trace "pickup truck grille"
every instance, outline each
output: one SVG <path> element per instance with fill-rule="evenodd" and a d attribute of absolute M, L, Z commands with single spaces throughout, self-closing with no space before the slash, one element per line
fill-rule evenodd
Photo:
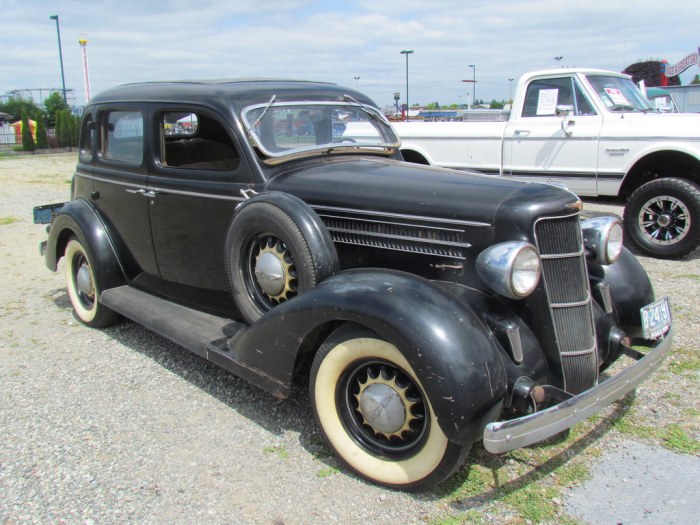
<path fill-rule="evenodd" d="M 420 254 L 431 255 L 460 259 L 464 259 L 464 251 L 471 245 L 463 240 L 464 233 L 462 229 L 423 225 L 400 222 L 379 220 L 374 218 L 362 218 L 341 216 L 318 212 L 327 228 L 334 242 Z"/>
<path fill-rule="evenodd" d="M 562 364 L 565 390 L 570 393 L 577 394 L 595 385 L 598 379 L 597 355 L 589 284 L 586 266 L 579 216 L 574 216 L 540 219 L 535 226 L 535 238 L 542 260 L 542 273 Z"/>

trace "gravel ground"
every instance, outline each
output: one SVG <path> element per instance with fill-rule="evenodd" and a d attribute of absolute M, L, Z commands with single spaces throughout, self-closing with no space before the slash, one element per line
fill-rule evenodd
<path fill-rule="evenodd" d="M 297 385 L 290 399 L 280 401 L 129 321 L 105 330 L 93 330 L 78 323 L 72 315 L 62 273 L 49 273 L 38 253 L 38 243 L 45 238 L 44 227 L 32 224 L 31 207 L 67 199 L 74 154 L 0 160 L 0 523 L 216 523 L 395 523 L 472 521 L 467 511 L 477 511 L 483 523 L 522 523 L 528 521 L 488 490 L 482 493 L 465 490 L 469 470 L 465 468 L 448 488 L 411 496 L 369 485 L 346 472 L 329 452 L 314 425 L 305 385 Z M 589 444 L 566 452 L 590 465 L 590 480 L 567 485 L 554 501 L 560 518 L 588 523 L 695 523 L 685 509 L 700 504 L 697 494 L 680 491 L 698 479 L 698 456 L 665 451 L 658 435 L 625 434 L 608 427 Z M 654 429 L 677 423 L 693 441 L 700 439 L 699 372 L 673 360 L 656 377 L 639 387 L 624 418 Z M 671 296 L 677 328 L 675 346 L 684 355 L 697 351 L 699 338 L 700 253 L 670 263 L 642 258 L 659 294 Z M 548 483 L 543 474 L 552 460 L 551 456 L 528 465 L 530 483 Z M 595 202 L 587 208 L 621 214 L 620 205 Z M 662 502 L 666 493 L 687 499 L 691 505 Z M 504 477 L 517 455 L 506 455 L 501 462 Z M 477 459 L 485 455 L 476 448 Z"/>

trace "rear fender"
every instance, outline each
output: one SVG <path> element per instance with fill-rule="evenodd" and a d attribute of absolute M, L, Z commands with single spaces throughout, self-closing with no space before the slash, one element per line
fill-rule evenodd
<path fill-rule="evenodd" d="M 408 360 L 431 401 L 441 428 L 452 442 L 463 443 L 477 440 L 486 423 L 495 419 L 501 409 L 507 388 L 507 377 L 499 345 L 483 322 L 464 304 L 429 281 L 409 274 L 384 270 L 349 270 L 331 276 L 315 287 L 290 301 L 277 306 L 248 328 L 238 333 L 229 343 L 234 359 L 256 370 L 267 378 L 286 386 L 290 384 L 297 355 L 302 350 L 304 341 L 324 325 L 336 326 L 338 322 L 350 322 L 366 327 L 396 346 Z"/>
<path fill-rule="evenodd" d="M 92 257 L 93 269 L 98 289 L 104 290 L 127 283 L 125 273 L 117 255 L 112 242 L 103 223 L 94 209 L 88 202 L 82 199 L 76 199 L 65 204 L 58 212 L 50 227 L 45 256 L 46 265 L 52 271 L 56 272 L 59 259 L 64 255 L 66 246 L 70 238 L 74 236 L 88 249 Z"/>

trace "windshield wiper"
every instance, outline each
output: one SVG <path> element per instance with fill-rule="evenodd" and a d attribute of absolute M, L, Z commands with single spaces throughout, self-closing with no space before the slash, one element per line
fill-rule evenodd
<path fill-rule="evenodd" d="M 381 121 L 381 120 L 377 114 L 369 110 L 365 105 L 361 103 L 353 97 L 347 94 L 343 94 L 343 98 L 352 102 L 358 106 L 368 115 L 374 120 Z"/>
<path fill-rule="evenodd" d="M 270 100 L 263 110 L 259 117 L 256 120 L 251 127 L 251 130 L 254 130 L 258 124 L 272 105 L 276 99 L 276 95 L 274 94 L 273 94 Z"/>
<path fill-rule="evenodd" d="M 612 112 L 613 111 L 638 111 L 639 109 L 632 105 L 628 104 L 616 104 L 610 108 Z"/>

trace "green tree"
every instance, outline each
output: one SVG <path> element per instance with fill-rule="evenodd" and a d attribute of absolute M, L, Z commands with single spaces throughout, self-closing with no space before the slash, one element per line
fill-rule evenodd
<path fill-rule="evenodd" d="M 697 75 L 697 73 L 693 79 L 690 84 L 694 85 L 699 84 L 700 84 L 700 75 Z"/>
<path fill-rule="evenodd" d="M 48 118 L 48 127 L 57 127 L 56 124 L 55 116 L 57 112 L 69 110 L 69 107 L 59 92 L 54 92 L 45 99 L 44 104 Z"/>
<path fill-rule="evenodd" d="M 37 125 L 36 130 L 36 143 L 38 148 L 43 149 L 48 148 L 48 139 L 46 127 L 44 123 L 44 115 L 41 113 L 37 113 L 36 118 Z"/>
<path fill-rule="evenodd" d="M 22 149 L 25 151 L 32 151 L 35 149 L 35 145 L 30 126 L 29 119 L 26 112 L 24 110 L 21 115 L 22 129 Z"/>
<path fill-rule="evenodd" d="M 505 104 L 505 102 L 504 101 L 500 101 L 500 102 L 495 99 L 492 99 L 490 106 L 491 109 L 503 109 Z"/>
<path fill-rule="evenodd" d="M 5 112 L 15 117 L 15 119 L 20 119 L 23 111 L 28 115 L 33 115 L 42 110 L 39 107 L 35 105 L 32 99 L 12 98 L 3 103 L 0 103 L 0 112 Z"/>

